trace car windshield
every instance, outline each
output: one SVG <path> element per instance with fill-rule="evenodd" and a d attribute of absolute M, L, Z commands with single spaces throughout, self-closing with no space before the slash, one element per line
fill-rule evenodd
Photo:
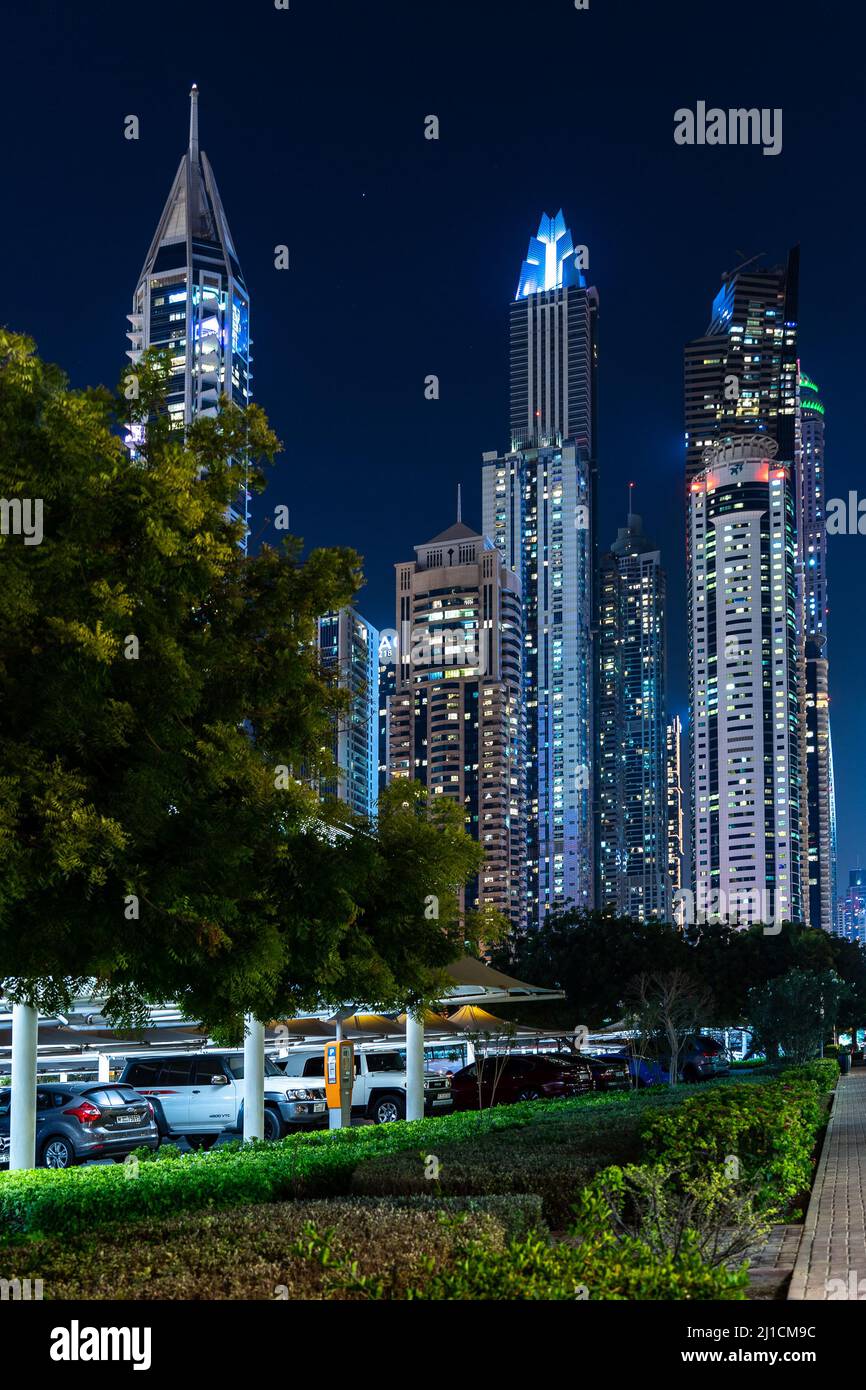
<path fill-rule="evenodd" d="M 226 1055 L 225 1062 L 232 1077 L 237 1080 L 244 1080 L 244 1062 L 243 1053 Z M 264 1060 L 264 1076 L 284 1078 L 284 1073 L 266 1056 Z"/>
<path fill-rule="evenodd" d="M 367 1057 L 367 1065 L 369 1073 L 384 1072 L 400 1072 L 404 1069 L 399 1052 L 368 1052 Z"/>

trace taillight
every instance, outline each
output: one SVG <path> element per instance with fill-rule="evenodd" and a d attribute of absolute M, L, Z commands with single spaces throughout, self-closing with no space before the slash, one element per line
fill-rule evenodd
<path fill-rule="evenodd" d="M 66 1109 L 63 1113 L 73 1115 L 83 1124 L 94 1124 L 101 1116 L 101 1110 L 90 1102 L 85 1100 L 80 1103 L 77 1106 Z"/>
<path fill-rule="evenodd" d="M 146 1102 L 152 1118 L 155 1119 L 155 1111 L 153 1105 L 148 1099 Z"/>

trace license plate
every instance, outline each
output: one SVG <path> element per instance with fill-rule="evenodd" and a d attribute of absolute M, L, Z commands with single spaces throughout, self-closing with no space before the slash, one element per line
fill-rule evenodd
<path fill-rule="evenodd" d="M 324 1112 L 326 1107 L 324 1102 L 314 1104 L 313 1109 L 314 1113 L 319 1113 Z"/>
<path fill-rule="evenodd" d="M 451 1096 L 441 1096 L 433 1098 L 433 1105 L 440 1105 L 447 1104 L 451 1102 Z"/>
<path fill-rule="evenodd" d="M 139 1113 L 130 1113 L 132 1114 L 121 1115 L 117 1117 L 117 1124 L 140 1124 L 142 1117 Z"/>

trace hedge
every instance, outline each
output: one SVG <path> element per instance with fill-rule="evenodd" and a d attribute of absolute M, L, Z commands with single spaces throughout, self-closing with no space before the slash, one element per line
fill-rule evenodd
<path fill-rule="evenodd" d="M 733 1084 L 691 1097 L 675 1111 L 651 1117 L 643 1135 L 647 1160 L 666 1164 L 674 1171 L 695 1177 L 711 1169 L 723 1169 L 735 1158 L 739 1178 L 755 1187 L 757 1210 L 783 1211 L 810 1186 L 815 1142 L 825 1120 L 821 1097 L 834 1086 L 840 1073 L 836 1061 L 828 1059 L 786 1068 L 766 1085 Z"/>
<path fill-rule="evenodd" d="M 427 1154 L 439 1155 L 440 1148 L 490 1140 L 505 1131 L 525 1131 L 527 1126 L 538 1127 L 537 1141 L 552 1143 L 555 1135 L 571 1119 L 586 1130 L 603 1129 L 607 1110 L 631 1116 L 635 1134 L 646 1111 L 680 1102 L 678 1094 L 647 1097 L 604 1095 L 549 1102 L 527 1102 L 479 1113 L 467 1112 L 409 1122 L 295 1134 L 283 1140 L 188 1154 L 173 1161 L 162 1159 L 131 1166 L 73 1168 L 62 1172 L 42 1169 L 0 1174 L 0 1231 L 10 1234 L 45 1232 L 68 1233 L 107 1223 L 154 1219 L 179 1212 L 352 1193 L 356 1172 L 359 1190 L 363 1190 L 362 1164 L 405 1153 L 412 1181 L 404 1185 L 410 1196 L 421 1184 Z M 581 1177 L 573 1151 L 574 1178 Z M 573 1192 L 574 1180 L 566 1188 Z"/>

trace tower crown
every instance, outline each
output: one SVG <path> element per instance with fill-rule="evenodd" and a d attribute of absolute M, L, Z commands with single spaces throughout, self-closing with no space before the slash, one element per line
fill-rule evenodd
<path fill-rule="evenodd" d="M 524 298 L 536 292 L 564 287 L 570 285 L 585 285 L 583 273 L 576 264 L 572 235 L 565 222 L 563 212 L 561 208 L 555 217 L 542 215 L 537 235 L 530 240 L 526 258 L 522 264 L 516 298 Z"/>

